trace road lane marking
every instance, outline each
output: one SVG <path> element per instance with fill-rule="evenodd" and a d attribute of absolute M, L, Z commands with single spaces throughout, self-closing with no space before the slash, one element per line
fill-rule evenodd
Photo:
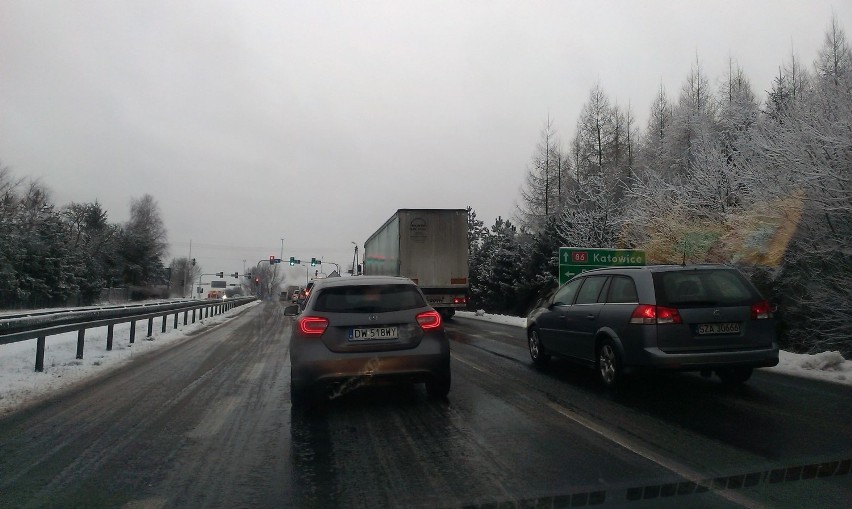
<path fill-rule="evenodd" d="M 706 493 L 716 495 L 741 506 L 757 508 L 772 507 L 780 501 L 770 497 L 764 502 L 750 498 L 742 490 L 760 490 L 780 483 L 845 475 L 852 475 L 852 459 L 827 461 L 813 464 L 753 471 L 731 475 L 721 473 L 717 476 L 704 474 L 654 451 L 653 447 L 645 447 L 632 441 L 630 437 L 618 434 L 590 417 L 585 417 L 567 407 L 551 400 L 546 403 L 557 414 L 585 428 L 599 436 L 681 477 L 686 481 L 659 485 L 635 486 L 624 491 L 608 492 L 575 493 L 567 496 L 571 501 L 576 497 L 586 501 L 581 505 L 591 505 L 592 497 L 597 497 L 598 503 L 603 503 L 610 496 L 623 503 L 638 502 L 672 497 L 671 502 L 676 505 L 679 496 Z M 455 360 L 479 372 L 506 380 L 503 377 L 453 353 Z M 567 497 L 563 495 L 553 498 L 563 504 Z M 519 379 L 510 376 L 514 382 L 522 383 Z M 545 498 L 534 502 L 548 502 Z"/>
<path fill-rule="evenodd" d="M 683 478 L 700 485 L 707 485 L 708 477 L 688 467 L 654 452 L 649 449 L 630 442 L 627 438 L 621 437 L 618 433 L 599 425 L 591 420 L 580 415 L 555 402 L 548 401 L 547 406 L 564 417 L 580 425 L 607 440 L 670 471 Z M 763 508 L 767 506 L 736 492 L 713 490 L 718 495 L 734 503 L 751 508 Z"/>
<path fill-rule="evenodd" d="M 465 360 L 458 355 L 454 353 L 451 352 L 452 356 L 453 359 L 464 364 L 474 369 L 483 373 L 490 374 L 490 372 L 485 370 L 466 360 Z"/>
<path fill-rule="evenodd" d="M 769 506 L 747 497 L 741 493 L 713 488 L 712 478 L 666 457 L 654 452 L 650 449 L 633 443 L 628 439 L 588 418 L 582 416 L 555 402 L 547 401 L 547 406 L 560 415 L 589 430 L 601 437 L 677 475 L 694 483 L 698 486 L 706 486 L 714 493 L 732 502 L 748 508 L 761 509 Z M 488 375 L 497 376 L 493 372 L 479 366 L 453 353 L 453 359 L 466 365 L 475 370 Z"/>

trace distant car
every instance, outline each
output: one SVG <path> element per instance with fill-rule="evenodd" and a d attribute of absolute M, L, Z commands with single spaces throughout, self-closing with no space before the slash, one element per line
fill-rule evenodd
<path fill-rule="evenodd" d="M 741 384 L 751 376 L 753 368 L 775 366 L 779 360 L 775 321 L 772 308 L 745 276 L 733 267 L 717 265 L 680 266 L 616 267 L 586 271 L 576 276 L 543 299 L 527 317 L 527 332 L 529 352 L 534 364 L 545 364 L 553 353 L 594 366 L 604 386 L 616 386 L 625 374 L 637 369 L 648 368 L 665 370 L 715 372 L 724 383 Z"/>
<path fill-rule="evenodd" d="M 383 276 L 326 278 L 315 283 L 302 312 L 297 304 L 286 307 L 284 314 L 295 317 L 292 327 L 290 354 L 291 360 L 291 401 L 295 405 L 310 401 L 313 394 L 325 391 L 326 395 L 341 394 L 365 384 L 380 382 L 424 383 L 429 397 L 445 397 L 450 389 L 451 381 L 449 345 L 439 313 L 427 303 L 421 291 L 414 282 L 406 278 Z"/>
<path fill-rule="evenodd" d="M 294 290 L 290 298 L 291 302 L 298 302 L 300 295 L 300 291 L 298 290 Z"/>
<path fill-rule="evenodd" d="M 311 292 L 312 288 L 314 284 L 314 280 L 307 283 L 305 288 L 300 291 L 297 301 L 301 306 L 304 306 Z"/>

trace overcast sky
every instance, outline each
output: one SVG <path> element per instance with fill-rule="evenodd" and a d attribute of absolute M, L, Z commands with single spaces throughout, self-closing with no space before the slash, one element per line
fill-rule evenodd
<path fill-rule="evenodd" d="M 833 12 L 851 40 L 852 4 L 849 0 L 683 1 L 438 2 L 380 1 L 84 1 L 0 0 L 0 161 L 18 176 L 37 178 L 51 190 L 56 205 L 99 200 L 114 222 L 126 222 L 131 198 L 151 193 L 158 201 L 171 243 L 171 256 L 194 256 L 206 271 L 237 272 L 272 254 L 295 257 L 319 257 L 345 265 L 352 262 L 353 241 L 361 245 L 398 208 L 464 208 L 470 205 L 489 226 L 498 216 L 511 217 L 537 141 L 549 114 L 566 146 L 591 88 L 599 81 L 611 100 L 630 107 L 642 122 L 661 83 L 674 98 L 697 59 L 715 85 L 722 80 L 731 57 L 743 67 L 762 99 L 779 67 L 794 54 L 811 67 Z"/>

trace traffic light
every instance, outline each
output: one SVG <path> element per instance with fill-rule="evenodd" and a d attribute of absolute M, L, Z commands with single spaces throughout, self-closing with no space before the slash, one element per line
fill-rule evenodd
<path fill-rule="evenodd" d="M 240 273 L 236 272 L 232 274 L 231 277 L 236 278 L 240 277 L 239 276 L 239 274 Z"/>
<path fill-rule="evenodd" d="M 260 278 L 256 276 L 254 281 L 257 286 L 260 282 Z"/>
<path fill-rule="evenodd" d="M 193 267 L 194 266 L 196 265 L 196 260 L 194 257 L 191 262 Z"/>
<path fill-rule="evenodd" d="M 289 262 L 290 266 L 294 266 L 296 264 L 295 257 L 291 256 Z"/>
<path fill-rule="evenodd" d="M 270 255 L 269 258 L 269 262 L 270 264 L 274 264 L 275 263 L 275 259 L 274 255 Z"/>
<path fill-rule="evenodd" d="M 216 273 L 216 276 L 220 278 L 224 277 L 224 272 L 220 272 Z"/>

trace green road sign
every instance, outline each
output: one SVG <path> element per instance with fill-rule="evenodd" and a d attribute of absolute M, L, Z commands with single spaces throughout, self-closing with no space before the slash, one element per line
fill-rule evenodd
<path fill-rule="evenodd" d="M 645 252 L 641 250 L 611 249 L 567 247 L 559 247 L 559 284 L 561 285 L 575 275 L 586 270 L 615 266 L 642 266 L 646 264 Z"/>

